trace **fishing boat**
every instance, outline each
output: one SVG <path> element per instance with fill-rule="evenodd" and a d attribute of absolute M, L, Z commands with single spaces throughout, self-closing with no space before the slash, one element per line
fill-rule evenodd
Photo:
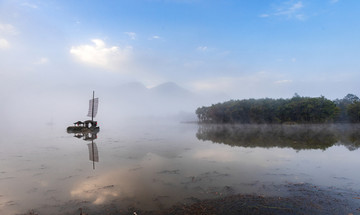
<path fill-rule="evenodd" d="M 91 133 L 98 133 L 100 130 L 99 126 L 97 125 L 97 121 L 94 121 L 94 117 L 96 116 L 98 109 L 99 98 L 95 98 L 95 93 L 93 90 L 93 95 L 92 99 L 89 100 L 89 108 L 87 116 L 92 118 L 90 119 L 92 120 L 80 121 L 75 122 L 73 126 L 71 126 L 67 127 L 67 132 L 70 133 L 84 133 L 82 134 Z"/>

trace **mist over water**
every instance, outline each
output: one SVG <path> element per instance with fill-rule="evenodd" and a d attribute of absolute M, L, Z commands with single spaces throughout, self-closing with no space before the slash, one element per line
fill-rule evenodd
<path fill-rule="evenodd" d="M 278 189 L 277 185 L 289 183 L 306 183 L 325 186 L 334 186 L 346 189 L 360 190 L 360 175 L 356 169 L 360 162 L 357 155 L 360 143 L 359 126 L 355 124 L 293 125 L 223 125 L 188 123 L 196 121 L 195 110 L 198 106 L 211 103 L 214 98 L 198 96 L 174 83 L 166 83 L 149 89 L 140 83 L 129 83 L 117 86 L 103 87 L 95 91 L 95 97 L 99 97 L 99 110 L 96 119 L 100 128 L 93 145 L 82 137 L 67 133 L 66 128 L 79 120 L 83 121 L 89 119 L 86 115 L 92 90 L 81 88 L 75 91 L 71 88 L 61 91 L 17 92 L 14 97 L 4 97 L 1 128 L 3 132 L 1 136 L 0 191 L 0 214 L 23 214 L 32 210 L 42 214 L 76 214 L 79 208 L 83 208 L 95 214 L 109 208 L 120 210 L 135 208 L 142 210 L 161 210 L 177 204 L 192 203 L 204 199 L 210 199 L 242 193 L 261 195 L 288 195 L 287 191 Z"/>
<path fill-rule="evenodd" d="M 102 86 L 95 90 L 95 96 L 100 98 L 100 104 L 97 118 L 100 123 L 105 123 L 105 125 L 111 125 L 126 121 L 136 121 L 140 122 L 152 119 L 159 120 L 192 121 L 196 121 L 195 110 L 198 106 L 216 101 L 216 97 L 209 97 L 198 95 L 174 83 L 169 82 L 150 88 L 148 88 L 139 82 L 130 82 L 116 85 Z M 70 87 L 63 89 L 59 89 L 55 86 L 46 90 L 41 88 L 37 90 L 17 90 L 11 92 L 11 96 L 3 95 L 0 116 L 3 122 L 0 127 L 10 132 L 23 132 L 32 131 L 33 128 L 40 128 L 53 125 L 64 127 L 78 120 L 85 120 L 88 106 L 88 101 L 91 97 L 93 88 L 82 85 L 78 87 Z"/>
<path fill-rule="evenodd" d="M 340 126 L 325 125 L 319 126 L 263 126 L 248 125 L 238 126 L 204 125 L 181 123 L 175 119 L 159 120 L 138 117 L 134 120 L 114 120 L 104 117 L 100 96 L 99 115 L 98 119 L 100 130 L 95 141 L 99 159 L 93 170 L 93 163 L 90 159 L 88 144 L 92 142 L 76 138 L 66 132 L 66 127 L 78 119 L 73 112 L 62 120 L 70 120 L 68 125 L 54 118 L 54 123 L 41 126 L 19 126 L 17 132 L 5 133 L 2 137 L 0 184 L 0 214 L 19 214 L 32 210 L 42 214 L 56 214 L 77 213 L 79 208 L 85 208 L 95 214 L 105 208 L 115 207 L 119 210 L 135 207 L 144 210 L 155 210 L 167 208 L 178 203 L 191 203 L 198 199 L 216 198 L 239 193 L 246 193 L 263 195 L 286 194 L 286 191 L 276 189 L 273 185 L 288 183 L 310 183 L 315 185 L 332 186 L 356 190 L 360 189 L 360 176 L 356 168 L 360 163 L 357 155 L 359 139 L 355 128 L 350 125 Z M 80 108 L 75 105 L 74 111 L 85 112 L 87 107 L 74 99 L 74 104 L 79 104 Z M 317 143 L 312 149 L 306 142 Z M 352 142 L 354 147 L 349 147 L 345 140 Z"/>

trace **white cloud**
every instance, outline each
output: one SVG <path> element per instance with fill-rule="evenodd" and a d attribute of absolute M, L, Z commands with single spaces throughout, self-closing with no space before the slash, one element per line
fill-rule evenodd
<path fill-rule="evenodd" d="M 162 39 L 160 36 L 156 35 L 149 37 L 148 40 L 158 40 Z"/>
<path fill-rule="evenodd" d="M 208 49 L 208 47 L 206 46 L 201 46 L 197 47 L 197 50 L 200 51 L 207 51 Z"/>
<path fill-rule="evenodd" d="M 18 34 L 18 32 L 16 28 L 12 25 L 10 24 L 6 24 L 0 23 L 0 36 L 3 35 L 3 36 L 7 35 L 6 37 L 10 37 Z M 4 37 L 0 37 L 0 49 L 5 49 L 10 48 L 11 45 L 8 39 L 4 38 Z"/>
<path fill-rule="evenodd" d="M 10 24 L 4 24 L 0 23 L 0 33 L 4 34 L 13 35 L 17 35 L 18 33 L 17 29 L 12 25 Z"/>
<path fill-rule="evenodd" d="M 289 1 L 285 5 L 285 6 L 278 8 L 278 11 L 274 14 L 277 15 L 284 15 L 291 16 L 298 12 L 300 9 L 304 7 L 302 2 L 300 1 L 292 4 L 291 5 Z"/>
<path fill-rule="evenodd" d="M 0 49 L 6 49 L 10 47 L 10 43 L 5 39 L 4 38 L 0 38 Z"/>
<path fill-rule="evenodd" d="M 137 35 L 135 32 L 125 32 L 125 34 L 127 34 L 130 38 L 131 40 L 135 40 Z"/>
<path fill-rule="evenodd" d="M 272 16 L 285 16 L 288 18 L 292 18 L 300 20 L 305 20 L 306 18 L 305 14 L 301 12 L 304 7 L 304 3 L 303 5 L 302 1 L 297 1 L 295 2 L 291 0 L 292 1 L 283 2 L 282 5 L 276 8 L 275 11 L 269 14 L 263 14 L 259 16 L 262 18 L 264 18 Z"/>
<path fill-rule="evenodd" d="M 85 45 L 75 46 L 71 47 L 70 52 L 75 57 L 82 62 L 91 65 L 99 66 L 108 69 L 121 69 L 122 64 L 129 60 L 132 49 L 132 47 L 126 47 L 122 49 L 116 46 L 107 47 L 104 41 L 100 39 L 94 39 L 90 40 L 95 44 L 89 45 Z"/>

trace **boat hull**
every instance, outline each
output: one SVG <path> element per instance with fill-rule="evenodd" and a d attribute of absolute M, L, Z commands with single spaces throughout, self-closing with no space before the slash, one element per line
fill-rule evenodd
<path fill-rule="evenodd" d="M 67 127 L 67 133 L 94 133 L 94 132 L 96 133 L 100 131 L 100 128 L 98 127 L 90 127 L 90 128 L 78 126 L 71 126 Z"/>

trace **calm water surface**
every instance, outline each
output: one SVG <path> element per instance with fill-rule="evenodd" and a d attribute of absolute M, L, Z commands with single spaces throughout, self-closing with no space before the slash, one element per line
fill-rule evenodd
<path fill-rule="evenodd" d="M 205 199 L 240 193 L 252 193 L 264 195 L 285 194 L 281 189 L 276 189 L 276 185 L 288 183 L 308 183 L 356 190 L 360 190 L 360 160 L 358 127 L 346 125 L 345 127 L 330 125 L 318 127 L 313 126 L 229 126 L 171 123 L 143 124 L 120 125 L 108 127 L 103 126 L 94 141 L 97 152 L 98 162 L 92 162 L 91 141 L 75 138 L 70 134 L 66 133 L 65 128 L 50 126 L 32 133 L 5 134 L 1 137 L 0 166 L 0 214 L 22 214 L 33 210 L 40 214 L 75 214 L 80 207 L 95 211 L 99 208 L 115 207 L 120 210 L 131 207 L 146 210 L 153 210 L 166 208 L 178 203 L 192 202 L 196 199 Z"/>

